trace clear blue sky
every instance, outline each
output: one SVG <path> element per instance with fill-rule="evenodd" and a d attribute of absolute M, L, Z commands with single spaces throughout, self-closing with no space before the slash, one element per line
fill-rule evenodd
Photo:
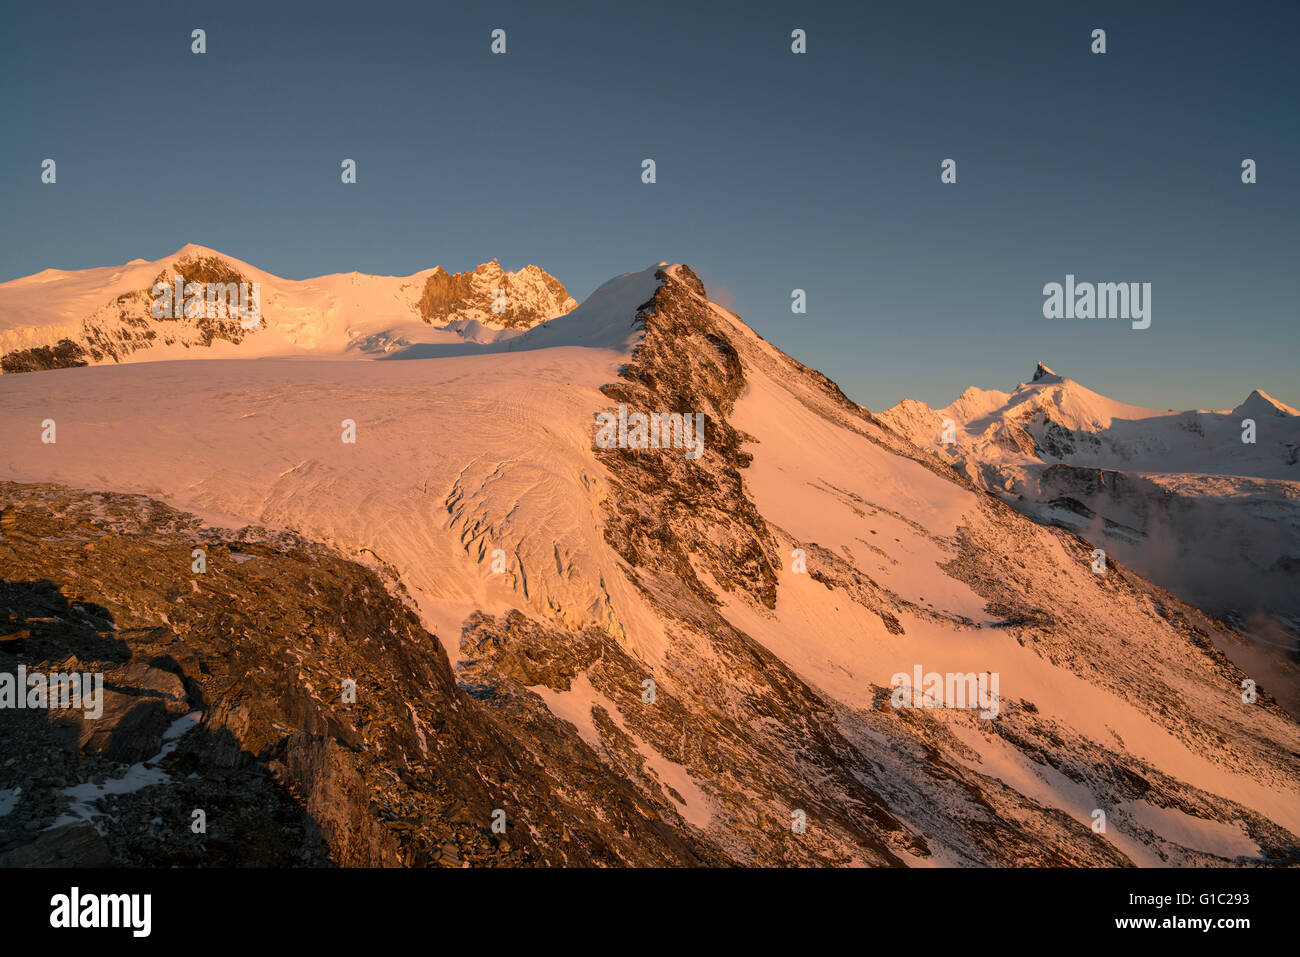
<path fill-rule="evenodd" d="M 582 298 L 609 277 L 665 259 L 686 262 L 760 333 L 876 410 L 907 396 L 945 405 L 967 384 L 1008 389 L 1029 376 L 1036 360 L 1113 397 L 1155 407 L 1231 407 L 1256 386 L 1300 405 L 1300 55 L 1300 4 L 852 3 L 260 3 L 9 4 L 0 31 L 0 281 L 52 267 L 81 268 L 157 258 L 196 241 L 291 278 L 348 270 L 403 275 L 438 264 L 458 271 L 495 256 L 508 268 L 537 262 Z M 1069 272 L 1083 280 L 1152 282 L 1153 326 L 1139 333 L 1122 324 L 1042 318 L 1042 287 Z M 489 32 L 507 29 L 508 54 L 491 56 Z M 808 290 L 808 315 L 790 314 L 790 291 Z M 358 184 L 339 183 L 342 158 L 358 160 Z M 958 184 L 940 184 L 940 161 L 958 160 Z M 1259 183 L 1240 184 L 1242 158 L 1257 160 Z M 43 158 L 57 159 L 57 185 L 39 183 Z M 190 54 L 190 30 L 206 29 L 208 53 Z M 1107 55 L 1088 52 L 1094 27 L 1107 30 Z M 807 30 L 809 53 L 789 52 L 794 27 Z M 640 183 L 642 158 L 656 159 L 658 183 Z"/>

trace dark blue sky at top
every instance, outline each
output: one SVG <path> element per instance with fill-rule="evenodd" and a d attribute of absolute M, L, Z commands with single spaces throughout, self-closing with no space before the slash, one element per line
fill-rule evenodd
<path fill-rule="evenodd" d="M 714 295 L 782 349 L 836 379 L 849 395 L 877 410 L 907 396 L 945 405 L 967 384 L 1009 389 L 1028 378 L 1036 360 L 1115 398 L 1159 408 L 1229 408 L 1255 387 L 1300 404 L 1300 55 L 1300 3 L 950 3 L 850 3 L 162 3 L 8 4 L 0 38 L 0 278 L 162 257 L 189 241 L 213 247 L 287 278 L 345 271 L 403 275 L 440 263 L 455 272 L 496 256 L 509 269 L 536 262 L 582 299 L 609 277 L 665 260 L 690 263 Z M 1042 286 L 1070 272 L 1081 280 L 1152 282 L 1152 325 L 1042 318 Z M 490 55 L 490 31 L 507 29 L 508 54 Z M 808 315 L 790 314 L 791 289 L 807 290 Z M 340 184 L 342 158 L 357 159 L 358 184 Z M 1259 183 L 1240 184 L 1242 158 L 1257 160 Z M 940 162 L 958 160 L 958 184 L 940 184 Z M 57 185 L 39 183 L 43 158 L 57 159 Z M 190 54 L 190 30 L 206 29 L 208 53 Z M 794 27 L 808 31 L 808 54 L 789 52 Z M 1090 54 L 1090 32 L 1107 30 L 1107 55 Z M 639 180 L 644 157 L 657 160 L 657 184 Z"/>

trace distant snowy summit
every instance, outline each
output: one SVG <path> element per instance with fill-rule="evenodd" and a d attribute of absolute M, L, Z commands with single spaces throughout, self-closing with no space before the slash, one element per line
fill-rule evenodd
<path fill-rule="evenodd" d="M 1030 380 L 1010 392 L 969 387 L 953 402 L 940 410 L 908 398 L 877 416 L 896 431 L 949 465 L 974 485 L 994 493 L 1038 521 L 1069 527 L 1158 583 L 1212 611 L 1242 620 L 1262 610 L 1279 616 L 1300 634 L 1300 597 L 1293 586 L 1300 563 L 1300 411 L 1258 389 L 1230 411 L 1162 411 L 1127 405 L 1093 391 L 1039 363 Z"/>
<path fill-rule="evenodd" d="M 1261 390 L 1253 390 L 1245 401 L 1231 411 L 1233 415 L 1261 417 L 1283 417 L 1300 416 L 1300 411 L 1278 400 Z"/>
<path fill-rule="evenodd" d="M 1056 463 L 1147 472 L 1192 472 L 1295 480 L 1298 476 L 1295 442 L 1300 440 L 1300 411 L 1257 389 L 1238 406 L 1224 411 L 1146 409 L 1111 399 L 1059 374 L 1039 361 L 1030 380 L 1010 392 L 969 387 L 950 405 L 937 409 L 907 398 L 878 416 L 917 445 L 950 461 L 980 485 L 987 466 L 1024 466 Z M 1292 419 L 1273 428 L 1243 437 L 1243 418 L 1264 421 Z"/>
<path fill-rule="evenodd" d="M 420 342 L 440 345 L 491 342 L 515 336 L 547 320 L 568 314 L 579 305 L 557 279 L 533 264 L 509 273 L 494 259 L 466 272 L 449 272 L 440 266 L 405 277 L 376 276 L 353 272 L 299 280 L 286 280 L 219 251 L 191 243 L 155 262 L 137 259 L 122 266 L 65 271 L 52 269 L 0 284 L 0 371 L 11 373 L 102 363 L 188 357 L 257 357 L 306 353 L 327 356 L 382 354 Z M 248 320 L 249 299 L 257 311 L 256 321 Z M 161 295 L 167 308 L 158 308 Z"/>

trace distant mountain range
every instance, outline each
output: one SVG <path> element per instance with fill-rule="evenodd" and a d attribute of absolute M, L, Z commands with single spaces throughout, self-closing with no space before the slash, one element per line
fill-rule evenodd
<path fill-rule="evenodd" d="M 996 494 L 1039 521 L 1070 528 L 1152 580 L 1258 636 L 1262 645 L 1294 650 L 1300 630 L 1300 442 L 1300 412 L 1258 389 L 1231 411 L 1158 411 L 1115 402 L 1039 364 L 1030 380 L 1010 392 L 969 388 L 942 410 L 908 399 L 880 414 L 881 419 L 978 486 Z"/>
<path fill-rule="evenodd" d="M 52 269 L 0 284 L 0 372 L 19 372 L 85 364 L 177 358 L 197 354 L 210 358 L 298 354 L 322 355 L 383 352 L 402 348 L 411 341 L 454 343 L 505 339 L 541 321 L 571 312 L 577 304 L 556 279 L 532 264 L 510 274 L 494 259 L 469 272 L 449 273 L 440 266 L 405 277 L 372 276 L 355 272 L 288 281 L 206 247 L 190 244 L 157 261 L 135 260 L 123 266 L 70 271 Z M 155 283 L 171 283 L 176 275 L 184 282 L 259 283 L 262 323 L 254 330 L 244 330 L 238 320 L 186 315 L 157 319 L 152 308 Z"/>

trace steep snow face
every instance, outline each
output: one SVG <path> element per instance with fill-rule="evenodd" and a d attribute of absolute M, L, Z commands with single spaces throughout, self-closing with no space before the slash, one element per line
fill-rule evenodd
<path fill-rule="evenodd" d="M 405 277 L 372 276 L 355 272 L 288 281 L 218 251 L 191 244 L 155 262 L 136 260 L 124 266 L 71 271 L 49 270 L 0 285 L 0 353 L 7 371 L 17 371 L 24 361 L 38 369 L 51 366 L 23 352 L 70 342 L 78 362 L 53 360 L 58 365 L 196 357 L 336 356 L 385 354 L 420 342 L 450 347 L 502 341 L 542 321 L 571 312 L 577 305 L 557 280 L 533 265 L 510 274 L 495 259 L 468 273 L 448 274 L 441 266 Z M 241 332 L 192 330 L 193 322 L 153 318 L 151 289 L 159 277 L 192 276 L 203 264 L 220 264 L 230 281 L 261 284 L 261 319 L 256 330 Z"/>
<path fill-rule="evenodd" d="M 1262 686 L 1255 705 L 1241 701 L 1242 671 L 1218 650 L 1238 640 L 1218 624 L 1116 564 L 1095 575 L 1088 545 L 1068 532 L 1037 525 L 965 482 L 715 304 L 686 266 L 663 264 L 613 279 L 571 313 L 468 353 L 428 342 L 396 348 L 382 362 L 282 359 L 142 363 L 0 377 L 0 478 L 145 493 L 218 523 L 291 529 L 383 570 L 444 644 L 464 687 L 535 729 L 561 723 L 675 828 L 736 863 L 883 864 L 1194 864 L 1294 860 L 1300 846 L 1300 729 Z M 678 446 L 607 448 L 596 444 L 596 415 L 616 409 L 703 417 L 704 454 L 689 460 Z M 894 675 L 927 672 L 999 675 L 996 715 L 965 708 L 896 708 L 890 700 Z M 1108 834 L 1092 832 L 1093 810 L 1106 810 Z M 796 811 L 807 816 L 807 831 L 791 829 Z"/>
<path fill-rule="evenodd" d="M 953 539 L 965 515 L 976 508 L 975 494 L 869 441 L 850 427 L 809 410 L 798 393 L 771 376 L 752 376 L 731 421 L 740 431 L 758 437 L 753 464 L 745 473 L 746 484 L 767 521 L 802 541 L 812 542 L 845 557 L 854 567 L 907 601 L 975 620 L 986 620 L 984 601 L 965 584 L 945 574 L 938 567 L 953 556 L 941 543 Z"/>
<path fill-rule="evenodd" d="M 1115 402 L 1039 364 L 1031 381 L 1010 393 L 969 389 L 948 407 L 936 410 L 913 400 L 903 400 L 879 418 L 979 486 L 991 490 L 1037 519 L 1069 527 L 1186 599 L 1230 618 L 1265 644 L 1291 648 L 1300 632 L 1300 595 L 1293 586 L 1300 563 L 1300 418 L 1295 409 L 1257 390 L 1231 411 L 1156 411 Z M 1276 663 L 1294 686 L 1300 677 L 1284 653 Z M 1288 695 L 1292 706 L 1300 706 L 1300 696 Z"/>

